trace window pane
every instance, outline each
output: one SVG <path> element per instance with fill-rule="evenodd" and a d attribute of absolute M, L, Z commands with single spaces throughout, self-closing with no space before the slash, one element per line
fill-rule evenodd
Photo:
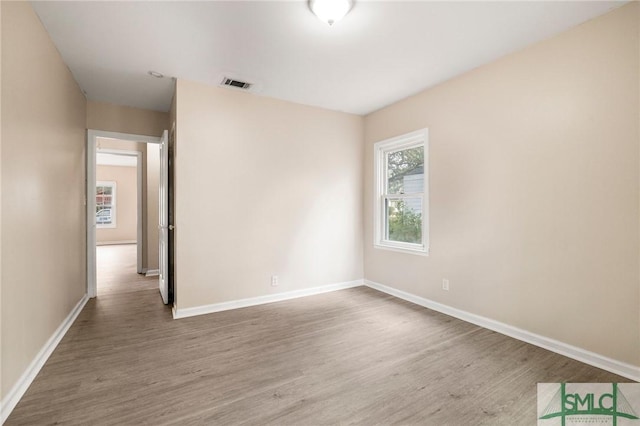
<path fill-rule="evenodd" d="M 96 194 L 99 195 L 103 195 L 101 194 L 108 195 L 112 195 L 112 186 L 97 186 L 96 189 Z"/>
<path fill-rule="evenodd" d="M 422 146 L 403 150 L 391 152 L 387 154 L 387 193 L 392 194 L 398 194 L 421 193 L 424 191 L 424 149 Z"/>
<path fill-rule="evenodd" d="M 422 242 L 422 197 L 415 198 L 395 199 L 387 199 L 385 204 L 386 228 L 386 240 L 391 241 L 421 244 Z"/>
<path fill-rule="evenodd" d="M 96 198 L 96 205 L 98 206 L 111 205 L 112 203 L 112 196 L 110 195 L 97 195 Z"/>
<path fill-rule="evenodd" d="M 96 207 L 96 223 L 99 224 L 111 224 L 112 222 L 112 211 L 110 208 Z"/>
<path fill-rule="evenodd" d="M 106 183 L 102 182 L 96 185 L 96 225 L 115 225 L 115 212 L 114 207 L 115 200 L 114 196 L 115 192 L 115 183 Z"/>

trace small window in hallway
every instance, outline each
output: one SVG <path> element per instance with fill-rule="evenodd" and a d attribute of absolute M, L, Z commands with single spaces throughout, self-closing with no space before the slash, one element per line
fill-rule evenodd
<path fill-rule="evenodd" d="M 116 228 L 116 182 L 110 181 L 98 181 L 96 184 L 96 224 L 98 228 Z"/>

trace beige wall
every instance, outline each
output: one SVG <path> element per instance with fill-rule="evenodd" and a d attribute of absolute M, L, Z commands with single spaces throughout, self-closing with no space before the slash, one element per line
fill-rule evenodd
<path fill-rule="evenodd" d="M 97 165 L 96 170 L 96 181 L 112 181 L 116 182 L 116 227 L 112 228 L 104 228 L 98 227 L 96 230 L 96 240 L 98 244 L 104 243 L 131 242 L 137 240 L 137 167 Z"/>
<path fill-rule="evenodd" d="M 98 137 L 96 140 L 96 147 L 98 152 L 101 150 L 116 150 L 136 152 L 140 152 L 143 157 L 146 155 L 146 143 L 130 141 L 126 140 L 114 139 Z"/>
<path fill-rule="evenodd" d="M 84 193 L 86 101 L 83 95 L 28 2 L 2 2 L 2 99 L 2 144 L 1 148 L 2 198 L 2 256 L 1 260 L 2 300 L 2 378 L 1 391 L 4 398 L 43 346 L 85 293 L 86 262 Z"/>
<path fill-rule="evenodd" d="M 160 136 L 163 130 L 167 129 L 167 124 L 169 120 L 169 113 L 116 105 L 93 101 L 87 101 L 87 128 L 89 129 L 141 135 L 156 136 Z"/>
<path fill-rule="evenodd" d="M 177 85 L 176 208 L 176 263 L 180 265 L 176 273 L 176 296 L 178 309 L 353 280 L 362 279 L 362 117 L 314 108 L 180 80 Z M 280 276 L 280 284 L 277 288 L 270 285 L 271 274 Z"/>
<path fill-rule="evenodd" d="M 638 5 L 634 3 L 559 35 L 367 116 L 365 120 L 365 223 L 364 244 L 365 278 L 632 364 L 640 365 L 639 282 L 639 96 Z M 374 249 L 372 215 L 373 143 L 427 126 L 430 133 L 430 257 L 424 257 Z M 441 291 L 442 278 L 450 279 L 450 292 Z"/>

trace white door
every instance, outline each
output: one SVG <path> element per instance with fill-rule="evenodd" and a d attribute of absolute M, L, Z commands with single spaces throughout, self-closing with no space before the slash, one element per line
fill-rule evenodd
<path fill-rule="evenodd" d="M 160 171 L 159 194 L 159 285 L 159 289 L 164 303 L 168 304 L 168 236 L 169 230 L 168 213 L 168 132 L 166 129 L 162 135 L 160 146 Z"/>

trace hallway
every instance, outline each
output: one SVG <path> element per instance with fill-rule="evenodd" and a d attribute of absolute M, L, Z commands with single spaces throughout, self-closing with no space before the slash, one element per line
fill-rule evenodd
<path fill-rule="evenodd" d="M 134 412 L 140 397 L 167 377 L 158 371 L 163 363 L 162 347 L 167 347 L 171 337 L 167 329 L 169 325 L 177 325 L 172 319 L 170 308 L 163 304 L 158 288 L 158 277 L 147 277 L 136 273 L 136 244 L 97 246 L 98 297 L 89 300 L 83 310 L 38 375 L 5 424 L 46 424 L 56 422 L 68 424 L 123 424 L 112 416 L 116 413 Z"/>

